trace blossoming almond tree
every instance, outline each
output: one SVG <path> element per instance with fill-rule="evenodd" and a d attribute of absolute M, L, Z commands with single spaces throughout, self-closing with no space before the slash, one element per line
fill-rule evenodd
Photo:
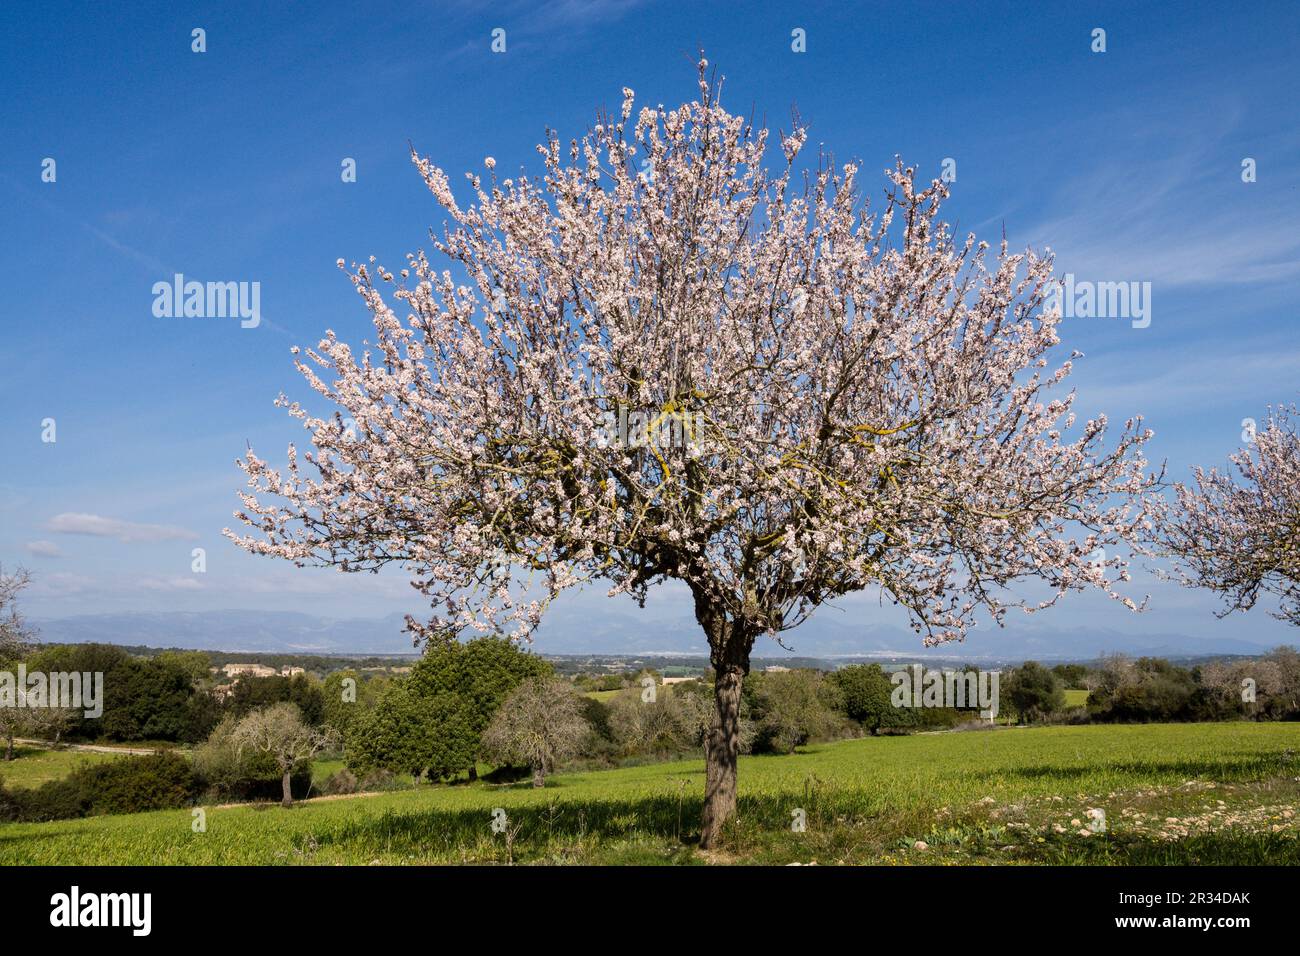
<path fill-rule="evenodd" d="M 1158 550 L 1174 558 L 1177 574 L 1183 585 L 1208 589 L 1222 596 L 1225 613 L 1253 608 L 1263 593 L 1277 596 L 1280 605 L 1274 616 L 1300 626 L 1300 440 L 1294 425 L 1295 408 L 1271 411 L 1265 428 L 1254 436 L 1253 447 L 1242 448 L 1230 458 L 1240 478 L 1239 483 L 1231 472 L 1196 468 L 1194 485 L 1176 485 L 1176 502 L 1161 501 L 1157 510 Z"/>
<path fill-rule="evenodd" d="M 778 143 L 785 162 L 764 166 L 770 132 L 726 111 L 701 59 L 697 102 L 635 111 L 626 88 L 620 117 L 604 116 L 582 139 L 563 144 L 553 132 L 539 148 L 546 176 L 499 179 L 489 157 L 485 176 L 467 175 L 475 201 L 462 206 L 441 169 L 413 153 L 413 162 L 452 221 L 434 245 L 458 275 L 414 254 L 396 277 L 372 259 L 350 275 L 374 318 L 374 345 L 359 353 L 331 332 L 296 365 L 315 391 L 340 408 L 329 418 L 315 417 L 297 402 L 279 399 L 309 429 L 314 452 L 289 451 L 286 471 L 248 452 L 241 518 L 255 533 L 233 539 L 252 552 L 354 572 L 401 564 L 433 606 L 429 622 L 407 621 L 419 639 L 495 629 L 525 639 L 558 593 L 597 578 L 638 598 L 667 578 L 684 583 L 710 647 L 717 715 L 709 736 L 702 844 L 714 846 L 735 807 L 740 690 L 756 638 L 792 629 L 827 600 L 869 588 L 904 608 L 928 643 L 962 638 L 981 607 L 999 622 L 1010 607 L 1043 608 L 1071 589 L 1112 587 L 1128 577 L 1122 558 L 1096 561 L 1096 551 L 1130 536 L 1143 516 L 1145 430 L 1133 419 L 1107 449 L 1105 418 L 1075 424 L 1071 395 L 1048 397 L 1071 367 L 1046 368 L 1060 315 L 1043 311 L 1052 265 L 1044 258 L 954 239 L 938 216 L 944 185 L 917 186 L 912 168 L 894 168 L 882 210 L 873 214 L 859 195 L 857 165 L 822 163 L 802 178 L 793 167 L 807 135 L 799 125 Z M 1028 603 L 1007 588 L 1027 577 L 1046 582 L 1045 600 Z"/>

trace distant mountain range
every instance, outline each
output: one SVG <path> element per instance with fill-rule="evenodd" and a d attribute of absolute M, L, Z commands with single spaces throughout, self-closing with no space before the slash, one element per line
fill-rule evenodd
<path fill-rule="evenodd" d="M 32 621 L 39 629 L 39 640 L 58 643 L 98 642 L 127 645 L 270 653 L 373 654 L 411 654 L 413 647 L 400 613 L 369 619 L 326 619 L 299 612 L 231 611 L 98 614 Z M 1228 638 L 1196 638 L 1164 633 L 1132 634 L 1105 630 L 1031 627 L 973 630 L 966 643 L 925 650 L 916 634 L 831 613 L 817 617 L 782 637 L 790 652 L 763 638 L 753 652 L 768 659 L 786 656 L 990 660 L 1090 660 L 1109 652 L 1179 658 L 1209 655 L 1254 655 L 1268 650 L 1271 644 Z M 535 640 L 535 649 L 546 654 L 648 654 L 706 656 L 704 636 L 693 626 L 611 606 L 608 613 L 593 614 L 589 608 L 556 606 L 544 620 Z"/>
<path fill-rule="evenodd" d="M 403 631 L 404 615 L 394 614 L 380 618 L 332 620 L 301 613 L 239 610 L 234 611 L 131 613 L 83 615 L 56 619 L 33 620 L 40 641 L 59 643 L 95 642 L 177 648 L 271 653 L 362 654 L 412 653 L 412 638 Z"/>

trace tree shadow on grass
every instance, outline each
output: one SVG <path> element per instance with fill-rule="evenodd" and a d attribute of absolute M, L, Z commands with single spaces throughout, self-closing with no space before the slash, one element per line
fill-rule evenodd
<path fill-rule="evenodd" d="M 421 856 L 431 852 L 451 857 L 461 850 L 480 849 L 496 843 L 504 853 L 504 830 L 512 831 L 513 854 L 523 860 L 567 844 L 600 843 L 645 837 L 688 843 L 697 842 L 703 798 L 692 789 L 681 793 L 625 799 L 582 799 L 566 798 L 523 804 L 503 800 L 505 816 L 494 815 L 494 808 L 388 810 L 378 815 L 361 815 L 296 838 L 319 849 L 337 847 L 355 855 L 379 853 Z M 747 824 L 788 828 L 790 807 L 800 802 L 789 794 L 741 796 L 737 811 Z M 504 797 L 514 788 L 503 788 Z"/>
<path fill-rule="evenodd" d="M 1205 758 L 1190 760 L 1152 760 L 1067 764 L 1043 764 L 1026 767 L 1002 767 L 975 772 L 972 776 L 982 779 L 1015 778 L 1026 780 L 1056 779 L 1074 780 L 1102 773 L 1122 775 L 1144 780 L 1154 775 L 1180 776 L 1183 780 L 1206 779 L 1229 782 L 1244 782 L 1293 773 L 1297 764 L 1280 754 L 1273 755 L 1245 752 L 1229 752 L 1218 758 Z"/>

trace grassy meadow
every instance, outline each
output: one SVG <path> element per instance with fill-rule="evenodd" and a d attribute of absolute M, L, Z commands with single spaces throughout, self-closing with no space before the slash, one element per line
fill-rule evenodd
<path fill-rule="evenodd" d="M 807 747 L 792 755 L 741 758 L 739 817 L 720 852 L 703 853 L 693 845 L 704 785 L 702 759 L 554 776 L 543 789 L 478 782 L 310 800 L 287 810 L 275 805 L 205 807 L 206 832 L 195 832 L 192 811 L 181 810 L 32 824 L 0 824 L 0 864 L 72 864 L 755 863 L 1046 863 L 1221 864 L 1300 863 L 1296 809 L 1300 794 L 1300 723 L 1242 723 L 1047 727 L 857 739 Z M 1088 809 L 1105 811 L 1105 833 L 1088 831 Z M 492 832 L 495 808 L 505 810 L 504 832 Z"/>
<path fill-rule="evenodd" d="M 47 782 L 64 778 L 81 763 L 93 763 L 115 759 L 115 755 L 100 752 L 44 749 L 32 746 L 18 745 L 15 749 L 15 759 L 11 761 L 0 760 L 0 780 L 8 787 L 35 788 Z"/>

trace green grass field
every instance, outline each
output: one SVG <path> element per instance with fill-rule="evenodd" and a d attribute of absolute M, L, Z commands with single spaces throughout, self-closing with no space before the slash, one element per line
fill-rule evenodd
<path fill-rule="evenodd" d="M 1065 701 L 1067 707 L 1078 707 L 1085 706 L 1089 695 L 1089 691 L 1080 689 L 1064 689 Z"/>
<path fill-rule="evenodd" d="M 815 746 L 794 755 L 741 758 L 740 814 L 721 851 L 705 854 L 693 846 L 703 787 L 703 762 L 697 760 L 557 776 L 543 789 L 480 783 L 308 801 L 288 810 L 274 806 L 206 807 L 206 832 L 194 832 L 191 810 L 35 824 L 0 824 L 0 864 L 352 864 L 549 862 L 554 863 L 1133 863 L 1300 863 L 1295 807 L 1300 798 L 1300 724 L 1224 724 L 1055 727 L 860 739 Z M 1107 832 L 1086 834 L 1088 808 L 1105 810 Z M 504 809 L 508 834 L 492 832 L 493 808 Z M 791 829 L 801 811 L 806 830 Z"/>
<path fill-rule="evenodd" d="M 115 759 L 115 755 L 93 752 L 83 752 L 68 750 L 51 750 L 28 746 L 17 746 L 14 761 L 0 761 L 0 778 L 6 787 L 23 788 L 35 788 L 46 782 L 64 778 L 80 763 Z"/>
<path fill-rule="evenodd" d="M 345 762 L 341 759 L 323 759 L 314 761 L 312 765 L 312 778 L 314 786 L 319 787 L 334 773 L 345 767 Z"/>

